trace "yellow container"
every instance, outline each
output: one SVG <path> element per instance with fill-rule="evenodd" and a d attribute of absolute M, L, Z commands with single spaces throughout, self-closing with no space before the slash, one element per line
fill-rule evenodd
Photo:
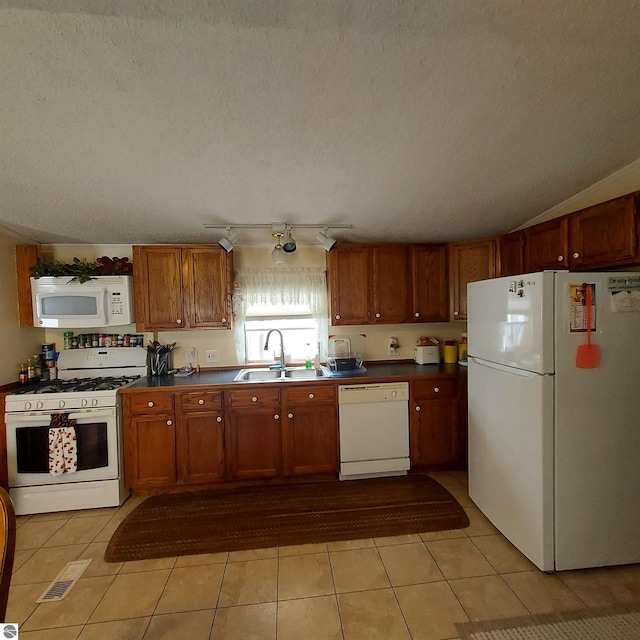
<path fill-rule="evenodd" d="M 458 357 L 458 345 L 443 345 L 444 363 L 457 363 Z"/>

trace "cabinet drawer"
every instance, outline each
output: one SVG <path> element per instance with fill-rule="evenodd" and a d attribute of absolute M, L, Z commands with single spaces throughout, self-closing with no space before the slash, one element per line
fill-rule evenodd
<path fill-rule="evenodd" d="M 412 394 L 415 400 L 430 399 L 451 399 L 457 397 L 458 389 L 458 380 L 454 378 L 432 378 L 434 379 L 419 381 L 414 381 L 412 385 Z"/>
<path fill-rule="evenodd" d="M 316 388 L 309 387 L 296 389 L 286 389 L 284 399 L 288 405 L 313 403 L 322 404 L 335 402 L 336 396 L 336 390 L 334 386 L 324 386 Z"/>
<path fill-rule="evenodd" d="M 129 401 L 132 413 L 142 414 L 166 412 L 173 412 L 173 395 L 171 392 L 163 393 L 154 392 L 150 393 L 131 394 Z"/>
<path fill-rule="evenodd" d="M 230 407 L 255 407 L 278 406 L 280 401 L 279 390 L 275 389 L 255 389 L 253 390 L 246 390 L 230 391 L 228 394 L 228 403 Z"/>
<path fill-rule="evenodd" d="M 219 409 L 222 408 L 222 391 L 196 391 L 194 392 L 180 393 L 178 396 L 183 410 Z"/>

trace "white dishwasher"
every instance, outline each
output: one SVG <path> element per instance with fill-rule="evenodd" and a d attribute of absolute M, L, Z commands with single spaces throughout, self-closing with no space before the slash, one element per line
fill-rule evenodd
<path fill-rule="evenodd" d="M 338 385 L 340 450 L 340 480 L 355 479 L 406 474 L 410 466 L 409 451 L 409 386 L 407 382 L 393 383 L 347 385 Z"/>

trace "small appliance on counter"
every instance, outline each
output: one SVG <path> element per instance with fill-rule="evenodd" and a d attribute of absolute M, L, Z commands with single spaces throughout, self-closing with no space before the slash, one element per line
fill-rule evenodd
<path fill-rule="evenodd" d="M 439 364 L 440 360 L 439 342 L 437 338 L 429 337 L 422 337 L 418 339 L 418 343 L 415 349 L 415 354 L 414 359 L 417 364 Z"/>

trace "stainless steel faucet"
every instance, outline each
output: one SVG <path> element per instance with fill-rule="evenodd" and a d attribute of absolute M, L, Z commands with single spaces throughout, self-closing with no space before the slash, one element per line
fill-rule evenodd
<path fill-rule="evenodd" d="M 280 365 L 276 368 L 285 369 L 284 343 L 282 334 L 280 330 L 276 329 L 271 329 L 267 334 L 265 342 L 264 349 L 266 352 L 268 349 L 269 340 L 271 333 L 275 332 L 279 335 L 280 339 L 280 345 L 281 349 L 280 358 Z"/>

